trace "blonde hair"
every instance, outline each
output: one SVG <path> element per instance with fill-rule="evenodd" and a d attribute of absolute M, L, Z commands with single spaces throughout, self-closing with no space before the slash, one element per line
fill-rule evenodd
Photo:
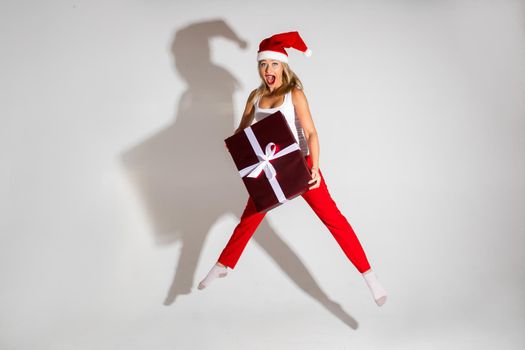
<path fill-rule="evenodd" d="M 279 88 L 274 91 L 274 94 L 279 95 L 283 95 L 287 93 L 296 87 L 302 90 L 303 88 L 303 84 L 299 78 L 286 62 L 281 62 L 283 66 L 282 80 L 282 84 Z M 265 94 L 270 92 L 270 90 L 266 84 L 264 80 L 261 79 L 261 83 L 255 91 L 254 95 L 251 102 L 254 103 L 258 96 L 261 96 Z M 259 62 L 256 63 L 259 64 Z"/>

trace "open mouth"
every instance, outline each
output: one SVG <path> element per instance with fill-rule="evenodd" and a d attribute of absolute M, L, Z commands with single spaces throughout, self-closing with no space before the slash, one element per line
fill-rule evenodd
<path fill-rule="evenodd" d="M 267 74 L 269 75 L 265 75 L 266 82 L 271 85 L 275 83 L 275 76 L 273 75 Z"/>

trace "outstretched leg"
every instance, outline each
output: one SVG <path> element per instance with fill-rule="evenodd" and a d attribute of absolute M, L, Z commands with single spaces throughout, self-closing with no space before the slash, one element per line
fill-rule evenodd
<path fill-rule="evenodd" d="M 302 196 L 316 214 L 326 226 L 332 234 L 348 258 L 361 274 L 373 295 L 375 301 L 378 306 L 382 306 L 386 301 L 387 296 L 385 291 L 371 267 L 363 248 L 354 231 L 347 219 L 340 211 L 329 193 L 324 177 L 319 168 L 319 174 L 321 177 L 320 187 L 306 191 Z M 310 155 L 305 157 L 310 169 L 312 166 L 312 161 Z"/>
<path fill-rule="evenodd" d="M 233 269 L 236 265 L 248 242 L 265 216 L 267 212 L 258 212 L 251 197 L 249 197 L 245 208 L 238 224 L 234 230 L 228 242 L 224 248 L 217 261 L 204 279 L 199 284 L 198 290 L 207 287 L 216 277 L 225 277 L 227 274 L 227 267 Z"/>
<path fill-rule="evenodd" d="M 249 197 L 245 208 L 238 224 L 234 230 L 228 242 L 224 248 L 218 259 L 218 262 L 233 269 L 237 263 L 248 242 L 265 216 L 267 212 L 258 212 L 251 197 Z"/>
<path fill-rule="evenodd" d="M 320 187 L 306 191 L 302 196 L 316 214 L 329 230 L 348 258 L 361 274 L 370 269 L 370 265 L 362 246 L 349 222 L 346 218 L 340 211 L 329 193 L 324 177 L 320 169 L 318 170 L 321 177 Z M 309 167 L 313 166 L 309 154 L 306 158 Z"/>

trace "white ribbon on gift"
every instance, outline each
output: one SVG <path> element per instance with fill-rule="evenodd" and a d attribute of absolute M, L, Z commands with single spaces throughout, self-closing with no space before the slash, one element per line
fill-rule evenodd
<path fill-rule="evenodd" d="M 295 142 L 276 153 L 275 152 L 275 143 L 271 142 L 268 143 L 265 148 L 265 152 L 263 152 L 251 127 L 246 127 L 244 131 L 251 145 L 259 160 L 258 162 L 246 167 L 239 171 L 241 178 L 245 176 L 256 178 L 263 169 L 274 192 L 280 203 L 285 203 L 287 199 L 282 190 L 276 178 L 276 170 L 270 161 L 283 156 L 296 150 L 300 150 L 299 145 Z"/>

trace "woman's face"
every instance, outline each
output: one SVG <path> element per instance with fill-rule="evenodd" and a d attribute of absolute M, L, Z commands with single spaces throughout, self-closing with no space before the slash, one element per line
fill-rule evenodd
<path fill-rule="evenodd" d="M 265 82 L 271 91 L 277 88 L 282 84 L 282 80 L 283 66 L 281 61 L 270 59 L 259 60 L 258 65 L 259 75 Z"/>

